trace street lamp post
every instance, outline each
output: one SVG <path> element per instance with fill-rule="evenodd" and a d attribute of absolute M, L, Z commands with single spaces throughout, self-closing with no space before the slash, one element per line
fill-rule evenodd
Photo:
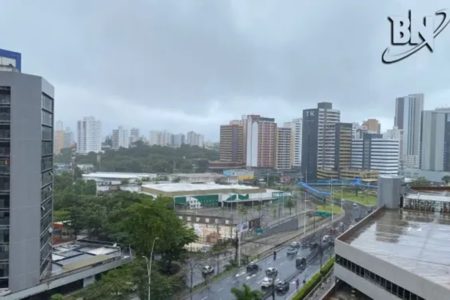
<path fill-rule="evenodd" d="M 201 265 L 197 263 L 196 264 L 193 260 L 189 260 L 190 274 L 190 299 L 192 300 L 193 282 L 194 268 L 199 267 L 201 267 Z"/>
<path fill-rule="evenodd" d="M 275 282 L 278 274 L 276 272 L 272 278 L 272 300 L 275 300 Z"/>
<path fill-rule="evenodd" d="M 151 275 L 152 261 L 154 248 L 156 240 L 160 239 L 158 238 L 160 237 L 155 237 L 153 241 L 151 250 L 149 259 L 145 256 L 142 257 L 146 260 L 147 265 L 148 283 L 148 295 L 147 299 L 150 300 L 151 300 Z"/>

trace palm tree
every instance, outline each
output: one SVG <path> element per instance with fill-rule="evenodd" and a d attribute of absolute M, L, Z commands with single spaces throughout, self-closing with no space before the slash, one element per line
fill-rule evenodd
<path fill-rule="evenodd" d="M 233 295 L 234 295 L 236 300 L 258 300 L 262 299 L 262 294 L 260 291 L 256 290 L 252 290 L 248 285 L 244 284 L 243 284 L 242 288 L 232 288 L 231 291 Z"/>

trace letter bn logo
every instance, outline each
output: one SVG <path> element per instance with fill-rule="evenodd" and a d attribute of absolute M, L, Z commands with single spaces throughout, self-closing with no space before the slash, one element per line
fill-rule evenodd
<path fill-rule="evenodd" d="M 404 48 L 408 49 L 398 52 L 391 53 L 391 48 L 386 48 L 382 55 L 382 61 L 387 64 L 394 63 L 404 59 L 410 56 L 426 46 L 432 53 L 434 49 L 434 38 L 441 33 L 443 29 L 447 26 L 449 22 L 446 10 L 443 9 L 436 12 L 435 15 L 422 17 L 422 18 L 413 17 L 410 9 L 407 16 L 392 16 L 388 17 L 391 27 L 391 41 L 392 49 Z"/>

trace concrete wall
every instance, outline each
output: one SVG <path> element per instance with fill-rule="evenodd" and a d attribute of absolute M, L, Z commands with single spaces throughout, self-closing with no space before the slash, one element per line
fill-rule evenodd
<path fill-rule="evenodd" d="M 378 196 L 377 207 L 385 207 L 391 209 L 395 209 L 400 207 L 400 200 L 402 189 L 402 184 L 403 178 L 399 176 L 380 176 L 378 183 Z"/>

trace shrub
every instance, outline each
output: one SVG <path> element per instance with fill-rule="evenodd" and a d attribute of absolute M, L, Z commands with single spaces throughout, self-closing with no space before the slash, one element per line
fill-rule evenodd
<path fill-rule="evenodd" d="M 326 274 L 330 271 L 333 266 L 334 262 L 334 257 L 328 260 L 322 267 L 320 271 L 320 272 L 315 273 L 305 284 L 300 290 L 299 292 L 294 295 L 293 300 L 299 300 L 304 299 L 305 296 L 308 295 L 315 286 L 320 283 L 322 277 L 321 274 Z"/>

